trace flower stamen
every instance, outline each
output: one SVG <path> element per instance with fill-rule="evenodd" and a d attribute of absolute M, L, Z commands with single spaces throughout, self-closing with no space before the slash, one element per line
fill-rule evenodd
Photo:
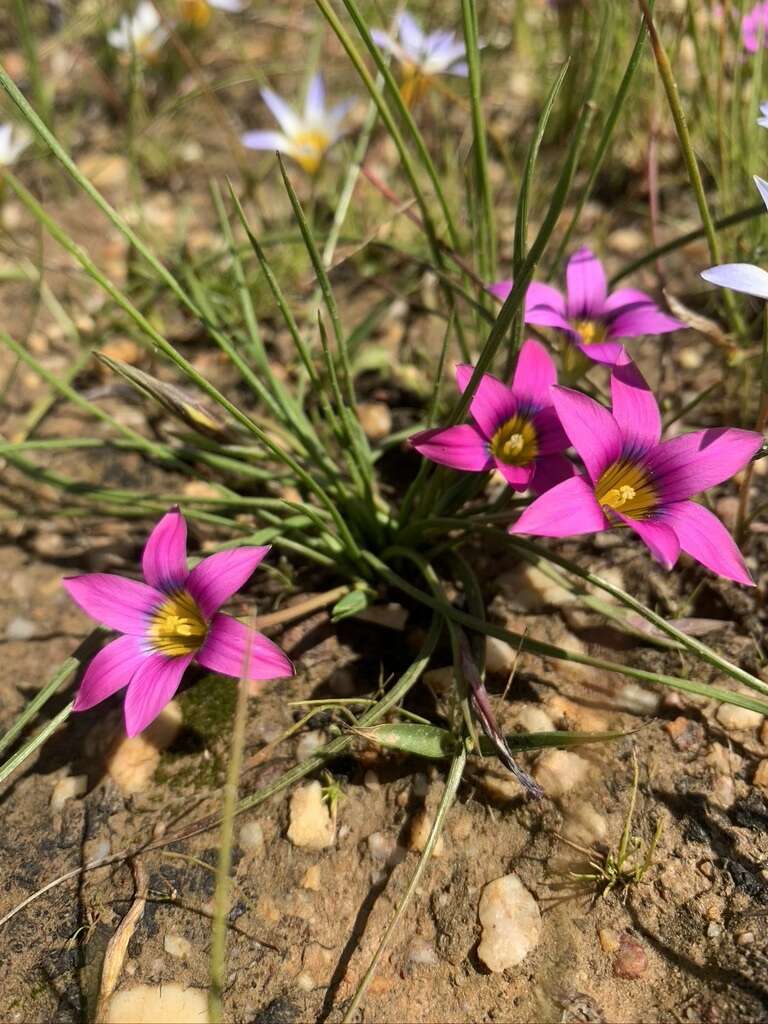
<path fill-rule="evenodd" d="M 574 326 L 580 337 L 582 344 L 587 345 L 602 343 L 605 339 L 607 331 L 606 325 L 598 321 L 590 320 L 582 320 L 576 322 Z"/>
<path fill-rule="evenodd" d="M 492 454 L 504 464 L 519 466 L 527 465 L 538 456 L 538 440 L 535 427 L 529 419 L 518 414 L 507 421 L 498 429 L 491 439 L 490 446 Z"/>
<path fill-rule="evenodd" d="M 196 603 L 187 591 L 179 591 L 169 596 L 154 613 L 147 633 L 152 647 L 157 652 L 172 657 L 187 655 L 196 652 L 202 645 L 208 633 L 208 626 Z"/>
<path fill-rule="evenodd" d="M 658 505 L 658 498 L 647 469 L 643 466 L 626 459 L 615 462 L 603 472 L 595 488 L 595 496 L 603 509 L 613 510 L 635 519 L 644 519 Z"/>
<path fill-rule="evenodd" d="M 295 147 L 295 158 L 305 171 L 312 174 L 316 172 L 331 141 L 327 134 L 319 130 L 309 130 L 296 133 L 292 140 Z"/>

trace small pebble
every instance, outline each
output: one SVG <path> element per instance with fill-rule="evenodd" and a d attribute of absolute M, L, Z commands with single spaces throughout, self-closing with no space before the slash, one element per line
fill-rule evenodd
<path fill-rule="evenodd" d="M 409 849 L 420 853 L 425 849 L 433 824 L 433 820 L 425 809 L 417 812 L 412 820 L 409 835 Z M 441 857 L 444 853 L 445 846 L 442 833 L 437 839 L 432 851 L 432 857 Z"/>
<path fill-rule="evenodd" d="M 598 933 L 598 937 L 603 951 L 608 954 L 612 954 L 618 951 L 620 947 L 620 934 L 613 929 L 607 928 L 601 928 Z"/>
<path fill-rule="evenodd" d="M 296 748 L 296 757 L 298 762 L 303 762 L 313 755 L 327 740 L 326 734 L 321 730 L 311 730 L 302 734 L 299 739 Z"/>
<path fill-rule="evenodd" d="M 484 886 L 479 905 L 479 917 L 482 928 L 482 938 L 477 950 L 478 956 L 491 972 L 497 973 L 520 964 L 540 940 L 542 927 L 541 913 L 535 900 L 516 875 L 510 874 L 496 879 Z"/>
<path fill-rule="evenodd" d="M 417 936 L 411 941 L 408 952 L 408 959 L 413 963 L 425 965 L 436 965 L 439 961 L 437 953 L 433 944 L 421 936 Z"/>
<path fill-rule="evenodd" d="M 701 723 L 682 715 L 666 723 L 664 727 L 671 739 L 675 747 L 679 750 L 686 752 L 698 749 L 704 741 L 704 730 Z"/>
<path fill-rule="evenodd" d="M 577 754 L 563 750 L 551 749 L 543 752 L 538 758 L 533 773 L 534 777 L 544 790 L 546 795 L 553 799 L 563 795 L 583 783 L 590 769 L 589 764 Z"/>
<path fill-rule="evenodd" d="M 540 707 L 533 705 L 523 705 L 517 712 L 514 719 L 514 724 L 522 728 L 527 732 L 548 732 L 554 730 L 554 724 L 550 716 Z"/>
<path fill-rule="evenodd" d="M 334 844 L 336 830 L 335 823 L 324 800 L 320 783 L 315 780 L 299 787 L 292 794 L 290 804 L 290 822 L 287 835 L 290 841 L 296 846 L 317 850 L 326 848 Z"/>
<path fill-rule="evenodd" d="M 321 887 L 321 870 L 319 864 L 314 864 L 307 869 L 302 879 L 301 884 L 302 888 L 312 891 L 320 891 Z"/>
<path fill-rule="evenodd" d="M 706 931 L 707 937 L 712 938 L 716 938 L 720 936 L 722 932 L 722 925 L 715 921 L 711 921 L 708 925 Z"/>
<path fill-rule="evenodd" d="M 620 708 L 633 714 L 643 715 L 656 713 L 660 705 L 661 697 L 652 690 L 634 683 L 629 683 L 620 688 L 614 699 L 615 704 Z"/>
<path fill-rule="evenodd" d="M 239 845 L 243 851 L 255 855 L 263 854 L 265 846 L 263 828 L 260 822 L 255 820 L 251 820 L 243 824 L 239 832 Z"/>
<path fill-rule="evenodd" d="M 405 852 L 398 844 L 395 836 L 388 832 L 378 831 L 368 835 L 367 844 L 369 853 L 373 860 L 389 865 L 393 865 L 402 861 L 405 856 Z"/>
<path fill-rule="evenodd" d="M 619 937 L 619 948 L 614 959 L 613 970 L 615 975 L 620 978 L 634 980 L 641 978 L 646 972 L 648 965 L 647 956 L 643 947 L 638 941 L 624 931 Z"/>
<path fill-rule="evenodd" d="M 381 402 L 362 402 L 357 405 L 358 418 L 365 434 L 370 440 L 377 441 L 389 436 L 392 431 L 392 415 L 388 406 Z"/>
<path fill-rule="evenodd" d="M 124 794 L 134 794 L 140 792 L 146 788 L 159 762 L 161 751 L 171 745 L 180 731 L 182 720 L 181 708 L 176 701 L 171 701 L 151 724 L 148 728 L 138 735 L 133 737 L 122 736 L 108 755 L 106 765 L 108 774 Z"/>
<path fill-rule="evenodd" d="M 10 621 L 6 628 L 6 635 L 7 639 L 21 641 L 31 639 L 37 632 L 37 625 L 32 621 L 23 617 L 17 616 Z"/>
<path fill-rule="evenodd" d="M 756 730 L 763 724 L 764 716 L 760 713 L 733 705 L 724 703 L 717 709 L 716 718 L 726 731 Z"/>
<path fill-rule="evenodd" d="M 67 776 L 57 781 L 53 788 L 50 803 L 50 808 L 53 813 L 59 812 L 67 801 L 84 795 L 87 789 L 88 778 L 86 774 L 78 776 Z"/>
<path fill-rule="evenodd" d="M 563 834 L 565 838 L 579 845 L 588 847 L 601 843 L 608 837 L 608 826 L 605 818 L 590 804 L 586 802 L 581 802 L 568 809 L 563 828 Z"/>
<path fill-rule="evenodd" d="M 369 768 L 364 774 L 363 782 L 366 789 L 370 791 L 376 791 L 380 789 L 380 781 L 376 772 Z"/>
<path fill-rule="evenodd" d="M 505 595 L 521 610 L 531 612 L 543 610 L 549 607 L 557 607 L 574 602 L 577 597 L 556 582 L 535 566 L 525 563 L 515 571 L 502 574 L 497 581 Z"/>
<path fill-rule="evenodd" d="M 312 976 L 307 972 L 303 971 L 298 974 L 295 980 L 296 985 L 302 992 L 310 992 L 315 986 L 315 982 Z"/>
<path fill-rule="evenodd" d="M 193 950 L 191 943 L 180 935 L 170 933 L 165 935 L 164 940 L 164 949 L 170 955 L 182 959 L 188 959 L 191 957 Z"/>
<path fill-rule="evenodd" d="M 508 643 L 489 635 L 486 639 L 486 668 L 489 673 L 506 676 L 510 674 L 515 664 L 517 653 Z"/>
<path fill-rule="evenodd" d="M 755 940 L 755 936 L 753 932 L 749 931 L 745 931 L 738 934 L 735 939 L 737 945 L 744 946 L 753 944 Z"/>
<path fill-rule="evenodd" d="M 768 792 L 768 759 L 764 759 L 759 762 L 753 778 L 753 784 L 764 791 Z"/>
<path fill-rule="evenodd" d="M 142 985 L 118 991 L 110 1000 L 106 1016 L 106 1024 L 158 1024 L 162 1022 L 183 1022 L 187 1024 L 209 1024 L 207 992 L 202 988 L 185 988 L 178 984 L 164 982 L 158 986 Z"/>

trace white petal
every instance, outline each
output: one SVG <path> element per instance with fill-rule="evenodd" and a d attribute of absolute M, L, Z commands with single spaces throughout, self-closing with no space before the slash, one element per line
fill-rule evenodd
<path fill-rule="evenodd" d="M 325 118 L 325 89 L 322 74 L 318 73 L 311 78 L 307 92 L 305 103 L 305 110 L 304 114 L 306 122 L 321 124 Z"/>
<path fill-rule="evenodd" d="M 261 95 L 264 101 L 287 136 L 293 136 L 302 130 L 302 121 L 284 99 L 269 88 L 261 88 Z"/>
<path fill-rule="evenodd" d="M 748 294 L 759 298 L 768 299 L 768 272 L 753 265 L 747 264 L 728 264 L 710 268 L 700 273 L 701 277 L 710 283 Z"/>
<path fill-rule="evenodd" d="M 754 177 L 754 181 L 763 201 L 768 209 L 768 182 L 756 175 Z"/>

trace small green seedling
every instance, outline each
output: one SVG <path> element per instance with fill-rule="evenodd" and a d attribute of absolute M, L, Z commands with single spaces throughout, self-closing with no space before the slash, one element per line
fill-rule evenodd
<path fill-rule="evenodd" d="M 322 798 L 327 805 L 330 813 L 334 820 L 337 812 L 337 806 L 339 802 L 344 796 L 341 784 L 335 779 L 330 772 L 326 771 L 322 773 L 323 782 L 322 791 Z"/>
<path fill-rule="evenodd" d="M 633 768 L 633 780 L 629 805 L 620 841 L 617 849 L 610 848 L 606 853 L 574 843 L 558 833 L 558 838 L 569 846 L 587 857 L 589 866 L 593 870 L 589 872 L 569 872 L 569 876 L 574 882 L 595 886 L 595 895 L 606 897 L 615 887 L 622 891 L 622 899 L 626 900 L 630 886 L 641 882 L 651 866 L 663 827 L 662 819 L 657 820 L 652 838 L 643 853 L 644 842 L 641 836 L 632 833 L 632 828 L 639 782 L 639 770 L 636 752 L 633 746 L 632 750 Z"/>

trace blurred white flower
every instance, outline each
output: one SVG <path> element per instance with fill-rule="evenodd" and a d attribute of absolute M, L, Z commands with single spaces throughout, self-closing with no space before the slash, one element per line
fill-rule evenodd
<path fill-rule="evenodd" d="M 245 133 L 241 139 L 244 146 L 252 149 L 282 152 L 294 159 L 308 174 L 316 173 L 326 153 L 342 136 L 341 125 L 344 118 L 354 103 L 354 99 L 348 99 L 327 110 L 325 104 L 325 90 L 322 75 L 316 74 L 310 82 L 303 113 L 299 114 L 284 100 L 267 87 L 261 90 L 262 97 L 283 131 L 253 131 Z"/>
<path fill-rule="evenodd" d="M 0 165 L 9 166 L 15 163 L 19 156 L 31 143 L 32 137 L 28 131 L 22 127 L 10 123 L 0 124 Z"/>
<path fill-rule="evenodd" d="M 116 27 L 107 33 L 107 41 L 114 49 L 127 53 L 135 52 L 143 57 L 150 57 L 156 53 L 168 37 L 168 29 L 163 23 L 155 6 L 148 0 L 141 0 L 132 15 L 123 15 Z"/>
<path fill-rule="evenodd" d="M 212 7 L 228 13 L 241 13 L 247 6 L 247 0 L 179 0 L 181 20 L 198 28 L 204 28 L 210 20 Z"/>
<path fill-rule="evenodd" d="M 394 38 L 384 31 L 374 29 L 371 33 L 373 39 L 380 48 L 389 51 L 401 63 L 408 74 L 419 74 L 427 77 L 445 73 L 467 77 L 468 71 L 466 59 L 465 43 L 457 39 L 455 32 L 447 30 L 438 30 L 428 33 L 423 32 L 416 20 L 406 11 L 398 16 L 396 21 L 398 38 Z"/>

